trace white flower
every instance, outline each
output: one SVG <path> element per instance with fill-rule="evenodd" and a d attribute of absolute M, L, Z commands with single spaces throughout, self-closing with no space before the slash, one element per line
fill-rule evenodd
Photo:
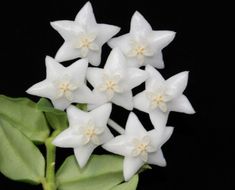
<path fill-rule="evenodd" d="M 147 72 L 136 68 L 126 68 L 126 60 L 120 50 L 115 48 L 111 52 L 103 69 L 99 68 L 88 68 L 87 74 L 87 78 L 89 82 L 94 88 L 93 92 L 96 97 L 97 101 L 101 104 L 107 102 L 112 102 L 129 110 L 133 109 L 133 97 L 131 89 L 137 86 L 146 80 L 148 76 Z"/>
<path fill-rule="evenodd" d="M 55 108 L 63 110 L 69 106 L 72 102 L 81 103 L 94 103 L 94 97 L 91 90 L 86 86 L 84 82 L 87 68 L 88 64 L 87 60 L 81 59 L 77 61 L 68 67 L 67 68 L 63 66 L 50 57 L 48 55 L 46 58 L 46 66 L 47 74 L 46 79 L 36 84 L 29 88 L 26 92 L 30 94 L 51 99 L 52 102 Z"/>
<path fill-rule="evenodd" d="M 51 22 L 52 27 L 59 32 L 60 35 L 64 38 L 65 42 L 58 51 L 55 57 L 56 60 L 60 62 L 75 59 L 80 57 L 87 58 L 89 62 L 93 65 L 98 66 L 100 63 L 101 57 L 101 53 L 102 45 L 110 39 L 119 32 L 120 28 L 116 26 L 105 24 L 97 24 L 96 21 L 91 4 L 90 2 L 87 2 L 77 15 L 74 21 L 69 21 L 67 20 Z"/>
<path fill-rule="evenodd" d="M 80 167 L 84 167 L 93 151 L 96 147 L 105 143 L 113 138 L 113 136 L 107 126 L 107 122 L 111 112 L 111 104 L 105 104 L 95 109 L 90 112 L 85 112 L 80 110 L 73 106 L 70 106 L 67 110 L 68 117 L 69 123 L 69 128 L 66 129 L 61 133 L 54 139 L 53 144 L 59 147 L 70 148 L 74 148 L 75 156 L 78 162 Z"/>
<path fill-rule="evenodd" d="M 161 166 L 166 166 L 166 162 L 162 152 L 161 147 L 170 137 L 173 131 L 173 127 L 165 127 L 160 130 L 154 129 L 147 132 L 140 122 L 137 117 L 134 113 L 130 113 L 127 122 L 124 134 L 116 137 L 103 145 L 103 148 L 113 153 L 121 155 L 125 157 L 123 165 L 124 169 L 123 168 L 124 177 L 127 182 L 145 163 L 153 164 Z"/>
<path fill-rule="evenodd" d="M 191 104 L 185 95 L 182 94 L 185 89 L 187 85 L 188 79 L 188 72 L 186 71 L 173 76 L 166 80 L 162 77 L 160 73 L 152 66 L 148 65 L 145 69 L 149 74 L 149 78 L 146 82 L 146 89 L 142 92 L 138 94 L 134 97 L 134 107 L 142 111 L 150 114 L 150 118 L 153 123 L 160 128 L 166 124 L 168 116 L 170 111 L 182 112 L 184 113 L 191 114 L 195 113 L 195 112 Z"/>
<path fill-rule="evenodd" d="M 128 59 L 128 65 L 132 67 L 138 67 L 149 64 L 155 67 L 160 68 L 164 68 L 164 65 L 161 50 L 169 44 L 174 38 L 176 32 L 170 31 L 158 31 L 152 30 L 151 26 L 141 14 L 137 10 L 132 17 L 131 21 L 130 32 L 121 36 L 112 39 L 108 42 L 109 46 L 113 48 L 118 47 L 125 54 Z"/>

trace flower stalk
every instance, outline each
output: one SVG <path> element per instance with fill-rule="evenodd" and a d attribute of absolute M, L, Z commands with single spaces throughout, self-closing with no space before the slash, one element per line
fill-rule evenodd
<path fill-rule="evenodd" d="M 52 142 L 57 135 L 62 131 L 58 130 L 57 130 L 52 133 L 52 135 L 45 141 L 46 151 L 46 177 L 42 184 L 44 190 L 56 190 L 55 175 L 55 166 L 56 152 L 56 148 L 52 143 Z"/>

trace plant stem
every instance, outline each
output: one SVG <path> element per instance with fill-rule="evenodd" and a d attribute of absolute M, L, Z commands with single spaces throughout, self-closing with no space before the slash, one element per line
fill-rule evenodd
<path fill-rule="evenodd" d="M 114 129 L 116 131 L 121 134 L 124 134 L 125 131 L 121 126 L 111 119 L 108 120 L 108 125 Z"/>
<path fill-rule="evenodd" d="M 55 164 L 56 152 L 56 148 L 52 143 L 52 142 L 56 136 L 61 132 L 59 131 L 54 131 L 51 136 L 47 139 L 45 143 L 46 149 L 46 179 L 42 182 L 43 188 L 45 190 L 56 190 L 55 177 Z"/>

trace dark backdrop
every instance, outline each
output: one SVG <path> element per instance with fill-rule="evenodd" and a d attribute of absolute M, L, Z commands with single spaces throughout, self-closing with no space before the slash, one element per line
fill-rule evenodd
<path fill-rule="evenodd" d="M 99 22 L 113 24 L 121 27 L 120 35 L 128 32 L 131 17 L 135 10 L 140 11 L 150 23 L 154 29 L 165 30 L 172 30 L 177 32 L 176 39 L 163 51 L 166 68 L 159 71 L 167 78 L 181 71 L 190 70 L 189 84 L 185 92 L 197 112 L 194 116 L 176 113 L 171 113 L 168 124 L 174 126 L 175 130 L 171 139 L 164 145 L 163 149 L 168 165 L 165 169 L 153 165 L 153 169 L 140 174 L 139 190 L 148 189 L 170 190 L 175 189 L 185 190 L 200 189 L 235 189 L 232 172 L 234 169 L 233 158 L 234 149 L 232 145 L 233 139 L 233 134 L 230 130 L 234 124 L 229 123 L 229 117 L 230 110 L 234 105 L 232 90 L 234 85 L 228 83 L 234 79 L 228 66 L 235 63 L 227 62 L 230 48 L 220 43 L 231 41 L 234 21 L 226 25 L 231 16 L 229 10 L 224 8 L 224 4 L 218 3 L 202 3 L 198 1 L 180 2 L 174 3 L 170 1 L 131 1 L 91 0 L 98 23 Z M 39 99 L 28 95 L 24 91 L 33 84 L 44 79 L 45 75 L 45 67 L 44 60 L 46 55 L 54 56 L 63 41 L 57 32 L 51 28 L 49 22 L 57 20 L 72 20 L 86 1 L 82 0 L 75 1 L 32 1 L 28 3 L 20 1 L 5 3 L 1 1 L 0 12 L 1 17 L 0 26 L 0 93 L 13 97 L 26 96 L 36 101 Z M 16 189 L 21 190 L 40 189 L 40 186 L 29 186 L 23 183 L 10 181 L 0 173 L 0 190 Z M 112 114 L 112 118 L 124 126 L 128 112 L 115 106 Z M 58 149 L 58 165 L 62 163 L 66 156 L 72 154 L 72 150 Z M 133 110 L 140 118 L 142 123 L 151 128 L 149 120 L 146 114 Z M 106 44 L 103 48 L 102 65 L 104 63 L 110 50 Z M 224 50 L 228 51 L 226 55 L 221 56 Z M 95 152 L 100 153 L 101 149 Z"/>

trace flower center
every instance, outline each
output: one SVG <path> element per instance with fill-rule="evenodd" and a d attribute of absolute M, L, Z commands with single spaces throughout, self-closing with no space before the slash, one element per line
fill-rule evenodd
<path fill-rule="evenodd" d="M 94 51 L 98 51 L 99 49 L 98 45 L 95 43 L 96 35 L 97 34 L 91 33 L 85 33 L 87 34 L 82 34 L 77 38 L 79 39 L 76 39 L 73 46 L 74 46 L 74 48 L 80 49 L 80 52 L 82 57 L 86 57 L 89 51 L 90 50 Z"/>
<path fill-rule="evenodd" d="M 147 136 L 146 136 L 141 139 L 133 139 L 133 142 L 132 142 L 134 146 L 133 145 L 132 156 L 136 157 L 140 157 L 144 162 L 147 162 L 148 158 L 148 153 L 155 151 L 155 149 L 150 145 L 151 141 L 149 137 Z"/>
<path fill-rule="evenodd" d="M 99 88 L 100 91 L 105 91 L 107 94 L 109 99 L 111 99 L 113 97 L 114 93 L 118 93 L 122 91 L 119 85 L 120 77 L 120 75 L 116 74 L 115 74 L 112 76 L 105 74 L 104 73 L 103 80 L 104 80 L 102 85 Z"/>
<path fill-rule="evenodd" d="M 146 95 L 150 102 L 150 108 L 153 109 L 159 108 L 161 111 L 166 112 L 167 112 L 168 108 L 167 103 L 169 101 L 167 97 L 165 96 L 164 91 L 159 91 L 161 92 L 154 92 L 156 93 L 148 92 L 147 91 Z"/>
<path fill-rule="evenodd" d="M 90 143 L 90 142 L 96 145 L 99 145 L 100 143 L 99 135 L 101 135 L 104 131 L 104 130 L 99 128 L 95 126 L 93 122 L 89 121 L 86 125 L 83 126 L 83 140 L 84 138 L 83 143 L 84 145 Z"/>
<path fill-rule="evenodd" d="M 65 97 L 69 100 L 71 101 L 73 99 L 72 94 L 72 92 L 76 90 L 79 87 L 67 81 L 64 81 L 60 83 L 58 87 L 59 91 L 59 94 L 57 98 L 60 98 L 64 96 Z"/>
<path fill-rule="evenodd" d="M 141 65 L 144 61 L 145 56 L 153 56 L 154 54 L 154 53 L 151 48 L 149 48 L 147 44 L 141 43 L 134 41 L 132 41 L 131 45 L 131 49 L 127 55 L 127 56 L 132 57 L 136 57 L 140 62 Z"/>
<path fill-rule="evenodd" d="M 94 40 L 91 39 L 87 37 L 82 37 L 84 38 L 81 38 L 80 44 L 81 42 L 81 47 L 86 48 L 88 48 L 89 49 L 91 45 Z"/>

